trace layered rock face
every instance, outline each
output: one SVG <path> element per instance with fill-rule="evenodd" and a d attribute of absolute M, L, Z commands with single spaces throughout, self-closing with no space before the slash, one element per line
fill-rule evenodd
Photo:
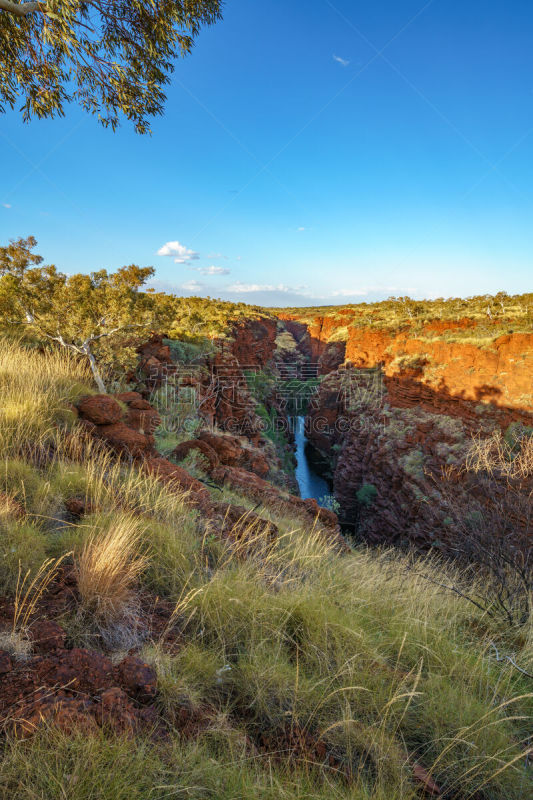
<path fill-rule="evenodd" d="M 476 322 L 466 319 L 453 322 L 435 320 L 424 325 L 421 331 L 413 334 L 408 324 L 398 331 L 379 330 L 349 325 L 351 312 L 347 309 L 334 317 L 318 316 L 308 324 L 299 323 L 294 315 L 280 315 L 290 329 L 298 330 L 302 345 L 311 358 L 317 361 L 336 337 L 344 337 L 346 359 L 360 368 L 371 368 L 382 363 L 393 403 L 400 405 L 415 405 L 418 401 L 417 393 L 428 388 L 437 402 L 436 396 L 441 397 L 441 402 L 468 401 L 476 403 L 485 402 L 518 412 L 533 413 L 533 333 L 515 333 L 503 335 L 489 341 L 481 339 L 477 343 Z M 473 341 L 464 338 L 453 341 L 454 331 L 469 332 L 471 328 Z M 451 336 L 451 341 L 444 339 L 443 335 Z M 419 395 L 426 402 L 429 396 Z M 409 373 L 411 363 L 416 367 Z"/>
<path fill-rule="evenodd" d="M 242 368 L 251 367 L 263 368 L 272 358 L 276 347 L 275 342 L 278 330 L 277 322 L 274 318 L 262 317 L 258 319 L 245 320 L 235 325 L 232 332 L 231 352 Z"/>
<path fill-rule="evenodd" d="M 350 309 L 344 315 L 320 316 L 303 324 L 293 313 L 285 324 L 298 333 L 299 340 L 308 357 L 318 357 L 325 373 L 316 399 L 306 421 L 307 435 L 333 480 L 335 497 L 340 507 L 340 517 L 347 529 L 369 542 L 412 543 L 420 547 L 445 540 L 448 534 L 447 500 L 440 489 L 443 471 L 457 469 L 464 461 L 473 437 L 489 437 L 496 430 L 505 431 L 512 423 L 533 426 L 533 333 L 508 334 L 480 344 L 465 340 L 449 341 L 439 337 L 454 330 L 475 332 L 476 323 L 471 320 L 432 322 L 412 337 L 407 326 L 397 332 L 350 326 Z M 344 335 L 346 363 L 342 366 L 325 357 Z"/>

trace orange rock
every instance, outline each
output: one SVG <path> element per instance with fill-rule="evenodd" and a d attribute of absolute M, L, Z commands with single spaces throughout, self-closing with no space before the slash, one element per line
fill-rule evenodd
<path fill-rule="evenodd" d="M 122 418 L 122 410 L 116 399 L 112 396 L 100 394 L 91 396 L 83 399 L 78 406 L 79 412 L 82 417 L 97 425 L 111 425 L 116 423 Z"/>
<path fill-rule="evenodd" d="M 121 454 L 135 458 L 143 457 L 154 452 L 154 441 L 152 436 L 148 434 L 144 434 L 131 428 L 126 424 L 122 422 L 111 425 L 99 426 L 95 431 L 95 435 L 104 440 L 112 446 L 115 451 Z"/>
<path fill-rule="evenodd" d="M 146 460 L 143 464 L 144 469 L 150 474 L 152 474 L 159 478 L 162 482 L 178 490 L 192 492 L 195 500 L 210 500 L 210 495 L 208 491 L 202 483 L 191 476 L 187 471 L 164 458 L 160 457 L 154 457 Z"/>
<path fill-rule="evenodd" d="M 417 783 L 419 783 L 427 794 L 434 797 L 440 797 L 442 793 L 440 788 L 433 780 L 427 771 L 419 764 L 415 764 L 413 768 L 413 775 Z"/>
<path fill-rule="evenodd" d="M 179 444 L 172 453 L 172 457 L 177 461 L 182 461 L 192 451 L 196 451 L 201 454 L 208 464 L 208 471 L 210 472 L 220 464 L 219 457 L 215 451 L 206 441 L 198 439 L 190 440 Z"/>

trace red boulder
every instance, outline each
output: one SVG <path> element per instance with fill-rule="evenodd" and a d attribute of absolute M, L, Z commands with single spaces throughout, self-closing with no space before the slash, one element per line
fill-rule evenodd
<path fill-rule="evenodd" d="M 120 405 L 114 397 L 107 395 L 101 394 L 84 398 L 79 404 L 78 407 L 81 416 L 88 420 L 96 425 L 111 425 L 116 423 L 122 418 L 122 410 Z"/>

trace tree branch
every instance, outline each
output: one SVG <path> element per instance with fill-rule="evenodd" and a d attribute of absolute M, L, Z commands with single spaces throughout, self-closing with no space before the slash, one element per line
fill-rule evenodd
<path fill-rule="evenodd" d="M 32 13 L 40 8 L 41 4 L 40 2 L 35 2 L 15 3 L 10 0 L 0 0 L 0 10 L 1 10 L 19 17 L 25 17 Z"/>
<path fill-rule="evenodd" d="M 97 335 L 91 336 L 86 339 L 82 346 L 89 345 L 94 342 L 102 338 L 108 337 L 118 332 L 135 329 L 149 327 L 150 323 L 137 323 L 139 324 L 134 324 L 119 326 L 110 330 Z"/>

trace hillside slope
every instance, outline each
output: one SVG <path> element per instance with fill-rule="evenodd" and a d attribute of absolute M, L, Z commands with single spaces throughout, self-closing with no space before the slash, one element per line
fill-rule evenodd
<path fill-rule="evenodd" d="M 180 461 L 171 454 L 188 440 L 165 428 L 157 364 L 149 365 L 150 397 L 158 400 L 157 410 L 138 393 L 95 396 L 85 369 L 62 353 L 36 351 L 2 341 L 0 352 L 0 440 L 4 457 L 1 473 L 0 616 L 0 708 L 3 726 L 0 797 L 84 800 L 181 796 L 223 798 L 349 798 L 360 800 L 411 800 L 425 796 L 485 800 L 519 800 L 530 793 L 532 696 L 533 638 L 529 619 L 512 628 L 494 609 L 467 600 L 484 595 L 482 583 L 432 559 L 416 560 L 393 552 L 340 548 L 333 517 L 285 493 L 251 471 L 260 441 L 254 428 L 238 447 L 219 429 L 215 451 L 204 436 L 204 456 L 214 450 L 218 462 L 179 451 Z M 159 341 L 149 357 L 163 364 L 172 347 Z M 252 424 L 259 407 L 240 383 Z M 222 464 L 246 451 L 246 467 Z M 212 385 L 201 370 L 193 379 Z M 210 409 L 216 417 L 224 406 L 217 402 Z M 173 403 L 186 402 L 178 390 Z"/>

